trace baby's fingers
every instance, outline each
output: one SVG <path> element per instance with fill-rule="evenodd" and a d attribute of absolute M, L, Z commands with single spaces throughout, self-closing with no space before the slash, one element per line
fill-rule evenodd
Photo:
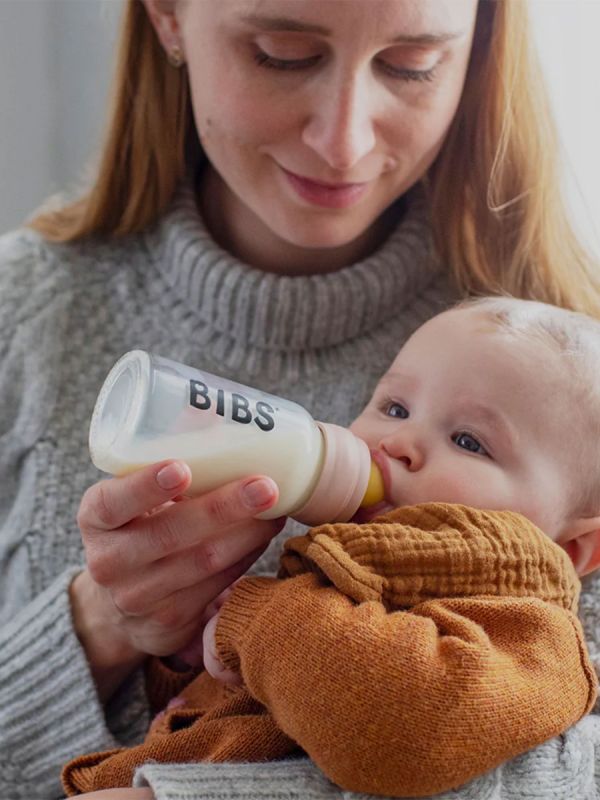
<path fill-rule="evenodd" d="M 215 638 L 219 615 L 212 617 L 204 628 L 203 639 L 203 660 L 205 669 L 212 677 L 221 682 L 230 685 L 237 686 L 242 685 L 243 681 L 239 673 L 226 669 L 221 662 L 218 655 Z"/>

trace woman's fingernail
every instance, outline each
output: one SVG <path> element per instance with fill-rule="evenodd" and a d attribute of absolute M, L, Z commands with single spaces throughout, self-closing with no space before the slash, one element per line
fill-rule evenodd
<path fill-rule="evenodd" d="M 276 491 L 274 483 L 271 480 L 263 478 L 259 478 L 251 481 L 243 487 L 243 494 L 245 502 L 248 507 L 253 509 L 258 508 L 268 503 L 273 497 Z"/>
<path fill-rule="evenodd" d="M 184 480 L 186 478 L 187 472 L 184 466 L 178 462 L 174 462 L 167 465 L 160 470 L 156 476 L 156 480 L 159 486 L 165 490 L 170 490 L 181 484 Z"/>

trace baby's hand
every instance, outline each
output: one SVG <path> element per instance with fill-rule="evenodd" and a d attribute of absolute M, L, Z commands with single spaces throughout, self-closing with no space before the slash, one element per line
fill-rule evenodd
<path fill-rule="evenodd" d="M 188 646 L 177 653 L 178 657 L 191 666 L 203 663 L 205 669 L 213 678 L 227 684 L 235 686 L 243 684 L 240 674 L 224 668 L 219 659 L 215 638 L 216 629 L 221 608 L 237 583 L 239 579 L 217 596 L 206 608 L 202 617 L 202 638 L 190 642 Z"/>
<path fill-rule="evenodd" d="M 204 666 L 207 672 L 215 679 L 226 684 L 234 686 L 242 685 L 243 681 L 239 673 L 229 670 L 224 667 L 219 659 L 216 645 L 215 636 L 220 610 L 209 621 L 204 628 L 203 637 L 203 654 Z"/>

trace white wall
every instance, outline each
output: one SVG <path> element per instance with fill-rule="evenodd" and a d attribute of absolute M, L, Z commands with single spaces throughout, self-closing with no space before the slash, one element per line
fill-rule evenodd
<path fill-rule="evenodd" d="M 112 51 L 122 0 L 0 0 L 0 233 L 16 226 L 48 195 L 64 188 L 76 181 L 99 140 L 112 64 Z"/>
<path fill-rule="evenodd" d="M 112 64 L 111 56 L 122 0 L 0 0 L 0 233 L 16 225 L 49 194 L 72 185 L 97 146 L 104 115 L 106 95 Z M 577 223 L 586 240 L 600 253 L 600 48 L 596 42 L 600 28 L 600 0 L 531 0 L 534 32 L 549 80 L 549 86 L 565 150 L 568 177 L 567 192 Z"/>
<path fill-rule="evenodd" d="M 575 223 L 581 235 L 595 252 L 600 254 L 600 48 L 597 43 L 600 30 L 600 0 L 530 0 L 534 33 L 548 83 L 550 94 L 562 141 L 566 188 Z"/>

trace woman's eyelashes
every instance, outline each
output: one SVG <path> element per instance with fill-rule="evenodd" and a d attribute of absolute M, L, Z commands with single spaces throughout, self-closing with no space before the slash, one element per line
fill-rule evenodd
<path fill-rule="evenodd" d="M 436 71 L 437 65 L 426 70 L 420 70 L 395 67 L 384 61 L 378 61 L 378 65 L 380 69 L 390 76 L 395 79 L 406 81 L 425 82 L 430 82 L 434 80 L 436 76 Z"/>
<path fill-rule="evenodd" d="M 301 59 L 283 59 L 274 57 L 259 49 L 254 55 L 255 62 L 259 67 L 282 71 L 296 71 L 307 70 L 317 65 L 322 58 L 320 54 Z M 376 63 L 379 69 L 394 79 L 409 82 L 422 82 L 433 81 L 436 76 L 437 64 L 430 68 L 423 70 L 396 67 L 383 60 L 377 60 Z"/>
<path fill-rule="evenodd" d="M 281 59 L 273 57 L 262 51 L 258 51 L 254 57 L 255 61 L 259 66 L 277 70 L 297 70 L 308 69 L 317 63 L 322 56 L 317 55 L 302 59 Z"/>

